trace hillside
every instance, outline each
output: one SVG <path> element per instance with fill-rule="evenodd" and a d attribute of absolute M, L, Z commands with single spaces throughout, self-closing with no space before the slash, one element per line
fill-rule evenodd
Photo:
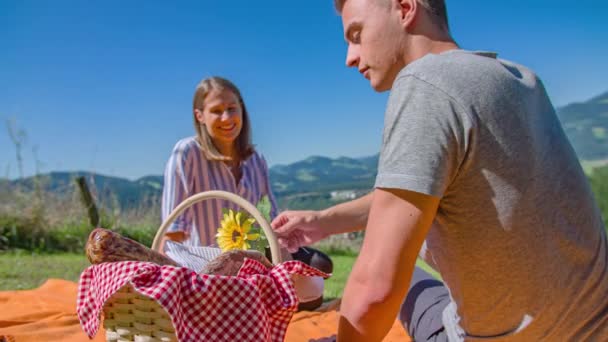
<path fill-rule="evenodd" d="M 274 192 L 278 196 L 285 196 L 298 193 L 307 192 L 320 192 L 336 190 L 361 189 L 368 189 L 372 187 L 375 179 L 378 155 L 370 157 L 357 159 L 353 158 L 342 157 L 335 159 L 317 156 L 310 157 L 302 161 L 287 165 L 278 165 L 270 168 L 269 173 Z"/>
<path fill-rule="evenodd" d="M 269 169 L 272 186 L 282 208 L 319 208 L 360 195 L 372 188 L 377 171 L 378 154 L 362 158 L 341 157 L 334 159 L 321 156 L 313 156 L 301 161 L 286 165 L 275 165 Z M 93 187 L 98 199 L 104 203 L 116 204 L 124 209 L 158 203 L 162 192 L 163 177 L 157 175 L 147 176 L 134 181 L 84 172 L 53 172 L 36 178 L 32 177 L 21 180 L 9 181 L 0 179 L 0 192 L 18 188 L 22 191 L 32 191 L 37 183 L 42 189 L 58 194 L 72 194 L 74 189 L 73 179 L 78 176 L 85 176 L 89 183 Z M 601 165 L 604 160 L 608 160 L 608 92 L 584 102 L 570 104 L 556 110 L 561 122 L 580 159 Z"/>
<path fill-rule="evenodd" d="M 37 186 L 44 191 L 52 193 L 59 197 L 72 195 L 76 189 L 75 179 L 82 176 L 86 179 L 88 184 L 98 201 L 104 203 L 109 206 L 117 206 L 123 209 L 131 209 L 143 206 L 151 205 L 159 200 L 162 189 L 162 177 L 156 176 L 145 177 L 135 181 L 131 181 L 126 179 L 96 174 L 88 172 L 53 172 L 35 177 L 29 177 L 24 179 L 1 183 L 0 181 L 0 189 L 17 190 L 24 192 L 29 192 L 34 191 Z"/>
<path fill-rule="evenodd" d="M 570 140 L 579 158 L 586 161 L 608 159 L 608 92 L 581 103 L 573 103 L 558 109 L 558 115 L 566 133 Z"/>
<path fill-rule="evenodd" d="M 319 207 L 323 204 L 332 203 L 331 191 L 342 190 L 365 190 L 371 188 L 375 179 L 377 156 L 373 156 L 359 159 L 342 157 L 335 159 L 323 157 L 311 157 L 299 162 L 287 165 L 278 165 L 270 168 L 269 172 L 272 185 L 277 199 L 284 205 L 292 208 L 311 207 Z M 37 185 L 44 191 L 53 193 L 59 196 L 71 196 L 76 189 L 74 179 L 83 175 L 99 201 L 111 206 L 117 206 L 123 209 L 130 209 L 158 203 L 162 194 L 163 176 L 147 176 L 133 181 L 125 179 L 84 172 L 52 172 L 44 175 L 12 181 L 0 180 L 0 190 L 19 190 L 25 192 L 33 191 Z M 336 198 L 352 196 L 349 192 L 345 194 L 334 194 Z"/>

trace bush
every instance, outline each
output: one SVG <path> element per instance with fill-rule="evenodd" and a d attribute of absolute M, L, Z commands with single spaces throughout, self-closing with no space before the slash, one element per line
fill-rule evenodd
<path fill-rule="evenodd" d="M 350 233 L 346 234 L 334 235 L 329 237 L 313 245 L 313 247 L 318 249 L 327 254 L 335 255 L 348 256 L 354 256 L 358 255 L 360 249 L 362 244 L 363 238 L 363 233 L 352 234 L 354 233 Z"/>
<path fill-rule="evenodd" d="M 25 250 L 35 252 L 70 252 L 83 253 L 85 245 L 89 235 L 93 228 L 89 222 L 88 213 L 82 204 L 79 194 L 71 187 L 60 195 L 50 192 L 38 191 L 34 192 L 0 187 L 0 250 Z M 159 207 L 154 205 L 144 205 L 121 212 L 119 208 L 111 204 L 98 203 L 98 208 L 100 219 L 98 226 L 110 229 L 150 247 L 159 224 Z"/>
<path fill-rule="evenodd" d="M 88 221 L 87 212 L 83 207 L 77 194 L 70 192 L 61 197 L 55 197 L 49 193 L 30 193 L 8 190 L 0 187 L 0 250 L 24 250 L 36 252 L 83 252 L 88 236 L 92 229 Z M 122 212 L 112 206 L 104 206 L 100 204 L 101 227 L 107 228 L 150 247 L 160 223 L 158 203 L 151 205 L 141 205 Z M 313 246 L 328 254 L 349 256 L 357 255 L 360 249 L 363 237 L 362 233 L 332 236 Z M 589 180 L 605 222 L 608 220 L 608 167 L 594 169 Z M 317 209 L 336 204 L 326 193 L 313 198 L 294 196 L 287 201 L 283 200 L 280 207 L 287 205 L 291 209 Z"/>
<path fill-rule="evenodd" d="M 75 222 L 65 222 L 58 226 L 50 228 L 42 223 L 27 217 L 11 216 L 0 216 L 0 250 L 25 250 L 37 252 L 68 252 L 83 253 L 85 245 L 92 228 L 87 221 Z M 139 242 L 147 246 L 151 246 L 153 240 L 156 232 L 156 227 L 150 226 L 140 226 L 126 227 L 123 226 L 110 229 L 122 235 Z"/>
<path fill-rule="evenodd" d="M 119 227 L 112 230 L 122 235 L 138 242 L 148 247 L 151 247 L 158 227 L 152 226 L 136 226 L 132 227 Z"/>
<path fill-rule="evenodd" d="M 0 249 L 16 249 L 37 250 L 44 249 L 46 244 L 45 237 L 45 222 L 39 218 L 35 217 L 21 216 L 0 216 Z"/>
<path fill-rule="evenodd" d="M 603 220 L 606 225 L 608 217 L 608 167 L 603 167 L 599 168 L 595 168 L 592 173 L 589 177 L 590 184 L 595 196 L 598 205 L 602 214 Z M 608 231 L 608 226 L 606 226 L 606 231 Z"/>
<path fill-rule="evenodd" d="M 84 252 L 84 248 L 89 234 L 92 229 L 86 222 L 79 223 L 75 222 L 73 223 L 65 223 L 61 226 L 48 229 L 47 237 L 48 241 L 44 250 L 46 252 L 52 252 L 56 251 L 80 253 Z"/>

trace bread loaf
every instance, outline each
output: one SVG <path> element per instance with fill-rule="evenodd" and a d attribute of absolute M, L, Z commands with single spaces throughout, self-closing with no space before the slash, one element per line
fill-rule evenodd
<path fill-rule="evenodd" d="M 152 262 L 161 265 L 168 265 L 179 266 L 173 260 L 135 241 L 122 236 L 119 234 L 103 228 L 96 228 L 90 234 L 85 248 L 88 260 L 93 264 L 97 264 L 105 262 L 130 261 L 139 261 Z"/>
<path fill-rule="evenodd" d="M 221 254 L 217 257 L 209 262 L 200 273 L 206 274 L 236 276 L 239 270 L 244 262 L 245 258 L 253 259 L 258 261 L 270 268 L 274 265 L 260 252 L 253 250 L 231 250 Z"/>

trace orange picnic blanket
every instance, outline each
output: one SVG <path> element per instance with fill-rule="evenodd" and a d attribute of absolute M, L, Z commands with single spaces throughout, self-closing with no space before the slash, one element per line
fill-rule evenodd
<path fill-rule="evenodd" d="M 35 290 L 0 292 L 0 340 L 15 342 L 60 341 L 64 342 L 90 341 L 80 327 L 76 312 L 76 305 L 77 283 L 58 279 L 50 279 L 45 283 Z M 337 331 L 339 313 L 334 309 L 324 312 L 301 312 L 294 314 L 287 331 L 285 342 L 296 342 L 327 341 L 334 337 Z M 399 323 L 396 321 L 385 341 L 411 341 Z M 105 341 L 105 331 L 101 328 L 92 341 Z"/>

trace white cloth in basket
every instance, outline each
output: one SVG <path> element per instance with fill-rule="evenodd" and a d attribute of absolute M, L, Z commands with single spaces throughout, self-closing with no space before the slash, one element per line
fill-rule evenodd
<path fill-rule="evenodd" d="M 221 254 L 221 249 L 216 247 L 196 246 L 189 246 L 173 241 L 167 241 L 165 245 L 165 252 L 167 256 L 182 266 L 190 269 L 198 273 L 212 260 Z"/>

